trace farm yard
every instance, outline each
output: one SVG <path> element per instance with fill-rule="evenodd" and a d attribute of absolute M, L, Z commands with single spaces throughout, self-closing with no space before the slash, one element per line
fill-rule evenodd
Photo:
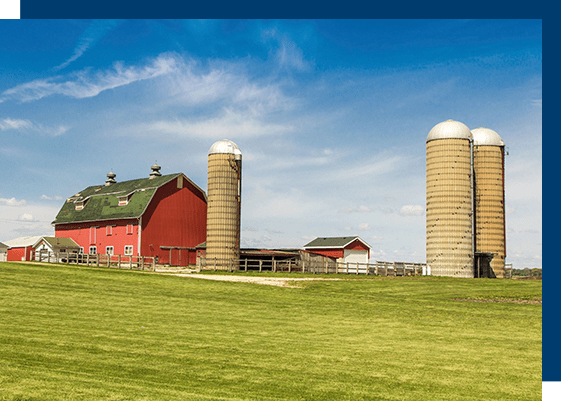
<path fill-rule="evenodd" d="M 0 262 L 0 400 L 444 400 L 541 400 L 541 280 L 461 279 L 419 276 L 395 277 L 353 275 L 238 272 L 234 274 L 207 272 L 203 275 L 221 280 L 205 280 L 171 274 L 70 265 Z M 312 278 L 321 280 L 290 280 L 288 286 L 258 285 L 253 283 L 223 281 L 223 276 L 266 279 Z"/>

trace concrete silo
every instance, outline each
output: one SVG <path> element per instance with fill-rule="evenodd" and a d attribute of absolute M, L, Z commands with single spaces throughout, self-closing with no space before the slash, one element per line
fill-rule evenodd
<path fill-rule="evenodd" d="M 472 146 L 473 136 L 468 127 L 458 121 L 448 120 L 433 127 L 427 136 L 426 149 L 426 262 L 431 271 L 431 275 L 474 278 L 473 215 Z"/>
<path fill-rule="evenodd" d="M 505 197 L 504 174 L 504 154 L 505 145 L 498 134 L 493 130 L 485 128 L 478 128 L 471 131 L 473 136 L 474 179 L 475 189 L 475 253 L 490 253 L 494 254 L 490 264 L 495 276 L 503 279 L 505 275 L 506 238 L 505 225 Z M 476 262 L 476 276 L 487 276 L 478 273 L 478 265 Z"/>
<path fill-rule="evenodd" d="M 240 240 L 241 185 L 241 165 L 242 155 L 238 146 L 233 142 L 225 139 L 214 143 L 209 150 L 208 159 L 208 180 L 207 197 L 208 201 L 207 218 L 206 261 L 206 267 L 221 270 L 239 270 Z"/>

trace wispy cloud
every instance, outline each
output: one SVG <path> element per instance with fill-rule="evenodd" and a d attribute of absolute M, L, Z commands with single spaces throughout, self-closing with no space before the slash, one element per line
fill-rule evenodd
<path fill-rule="evenodd" d="M 358 231 L 366 231 L 370 230 L 370 225 L 367 223 L 360 223 L 358 227 Z"/>
<path fill-rule="evenodd" d="M 221 115 L 216 117 L 211 117 L 197 121 L 192 121 L 185 119 L 163 120 L 145 124 L 141 124 L 131 128 L 130 132 L 137 134 L 144 132 L 149 133 L 156 132 L 162 134 L 186 137 L 202 138 L 221 139 L 227 133 L 228 137 L 242 138 L 272 135 L 280 135 L 294 131 L 293 126 L 273 123 L 268 123 L 253 115 L 246 113 L 239 112 L 229 109 L 225 109 Z"/>
<path fill-rule="evenodd" d="M 399 210 L 399 214 L 403 216 L 419 216 L 424 214 L 425 209 L 423 206 L 419 205 L 405 205 Z"/>
<path fill-rule="evenodd" d="M 47 200 L 61 200 L 64 199 L 60 196 L 48 196 L 44 194 L 40 197 L 40 199 Z"/>
<path fill-rule="evenodd" d="M 312 70 L 312 63 L 306 60 L 303 52 L 291 38 L 287 33 L 282 33 L 276 29 L 270 29 L 262 31 L 262 37 L 265 42 L 271 39 L 275 41 L 276 47 L 273 51 L 273 58 L 281 68 L 290 69 L 294 69 L 302 72 L 306 72 Z"/>
<path fill-rule="evenodd" d="M 19 214 L 18 219 L 19 221 L 28 222 L 30 222 L 35 221 L 34 216 L 28 213 L 24 213 L 20 215 Z"/>
<path fill-rule="evenodd" d="M 23 199 L 18 201 L 18 200 L 15 199 L 15 197 L 13 197 L 9 199 L 4 198 L 0 198 L 0 205 L 11 206 L 15 207 L 20 206 L 24 206 L 27 204 L 26 200 Z"/>
<path fill-rule="evenodd" d="M 337 212 L 342 213 L 365 213 L 370 212 L 370 208 L 366 206 L 362 205 L 357 208 L 349 208 L 341 209 Z"/>
<path fill-rule="evenodd" d="M 20 132 L 34 132 L 45 135 L 54 137 L 59 136 L 66 132 L 71 128 L 68 126 L 60 125 L 55 127 L 51 127 L 45 126 L 41 124 L 33 123 L 28 120 L 13 119 L 7 118 L 3 120 L 0 120 L 0 131 L 14 130 Z"/>
<path fill-rule="evenodd" d="M 135 66 L 126 67 L 122 62 L 116 62 L 110 70 L 93 72 L 89 69 L 63 76 L 58 76 L 31 81 L 7 90 L 1 94 L 0 103 L 9 100 L 13 100 L 21 102 L 28 102 L 54 95 L 61 95 L 79 99 L 93 97 L 106 90 L 112 89 L 138 81 L 150 79 L 175 71 L 176 59 L 173 55 L 164 54 L 145 65 L 139 67 Z"/>
<path fill-rule="evenodd" d="M 4 131 L 5 130 L 15 130 L 28 129 L 32 127 L 32 123 L 28 120 L 23 120 L 6 118 L 6 119 L 0 121 L 0 130 Z"/>
<path fill-rule="evenodd" d="M 64 68 L 77 59 L 92 46 L 96 44 L 100 40 L 117 25 L 118 20 L 111 20 L 95 20 L 87 27 L 78 40 L 77 44 L 75 46 L 73 54 L 70 58 L 60 65 L 54 68 L 56 71 Z"/>

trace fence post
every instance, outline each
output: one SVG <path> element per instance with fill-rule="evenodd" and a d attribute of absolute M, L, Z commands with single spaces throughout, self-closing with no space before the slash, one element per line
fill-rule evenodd
<path fill-rule="evenodd" d="M 259 272 L 262 272 L 262 260 L 259 260 Z"/>
<path fill-rule="evenodd" d="M 119 253 L 118 258 L 118 268 L 121 269 L 121 256 Z"/>
<path fill-rule="evenodd" d="M 289 259 L 288 272 L 291 273 L 291 259 Z"/>
<path fill-rule="evenodd" d="M 302 273 L 305 273 L 305 262 L 303 259 L 302 264 Z"/>
<path fill-rule="evenodd" d="M 144 270 L 144 256 L 142 256 L 140 257 L 141 269 Z"/>
<path fill-rule="evenodd" d="M 156 258 L 154 257 L 152 257 L 152 270 L 155 271 L 156 271 Z"/>
<path fill-rule="evenodd" d="M 272 265 L 273 269 L 273 272 L 276 272 L 276 260 L 274 259 L 274 255 L 272 258 L 273 266 Z"/>
<path fill-rule="evenodd" d="M 245 272 L 247 272 L 248 264 L 248 260 L 246 256 L 245 261 L 245 270 L 244 268 Z"/>

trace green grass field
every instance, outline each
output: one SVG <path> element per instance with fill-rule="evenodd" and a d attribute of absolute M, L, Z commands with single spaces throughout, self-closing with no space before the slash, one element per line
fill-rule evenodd
<path fill-rule="evenodd" d="M 297 289 L 251 284 L 213 281 L 149 273 L 101 268 L 13 263 L 0 263 L 0 400 L 454 400 L 541 400 L 541 304 L 527 303 L 541 298 L 541 281 L 436 278 L 432 277 L 359 277 L 333 276 L 343 280 L 299 282 Z"/>

